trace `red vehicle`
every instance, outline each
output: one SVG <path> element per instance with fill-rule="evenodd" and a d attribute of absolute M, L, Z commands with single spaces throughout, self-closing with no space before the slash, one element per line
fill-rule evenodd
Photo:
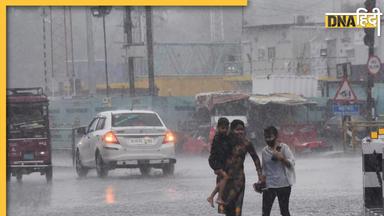
<path fill-rule="evenodd" d="M 298 152 L 310 152 L 314 151 L 329 150 L 333 147 L 323 141 L 318 139 L 317 135 L 317 131 L 315 126 L 310 124 L 296 124 L 294 125 L 284 125 L 279 128 L 279 141 L 285 143 L 290 146 L 293 151 Z"/>
<path fill-rule="evenodd" d="M 11 180 L 11 176 L 15 176 L 18 182 L 22 182 L 22 176 L 34 172 L 39 172 L 46 177 L 47 183 L 51 182 L 52 178 L 51 147 L 49 128 L 48 111 L 48 100 L 47 96 L 43 94 L 43 88 L 18 88 L 16 89 L 7 89 L 7 181 Z"/>
<path fill-rule="evenodd" d="M 215 92 L 201 93 L 196 95 L 196 109 L 195 118 L 199 127 L 195 129 L 192 135 L 187 138 L 186 142 L 184 142 L 182 152 L 190 154 L 199 154 L 208 153 L 210 150 L 212 141 L 214 137 L 217 122 L 220 117 L 226 117 L 231 121 L 235 119 L 242 119 L 247 125 L 246 110 L 246 102 L 249 97 L 249 95 L 232 91 L 223 91 L 221 92 Z"/>
<path fill-rule="evenodd" d="M 183 145 L 182 148 L 182 152 L 188 154 L 200 154 L 209 153 L 211 146 L 212 141 L 214 134 L 211 133 L 214 133 L 209 125 L 205 125 L 207 126 L 200 126 L 192 135 L 188 137 L 186 141 Z"/>

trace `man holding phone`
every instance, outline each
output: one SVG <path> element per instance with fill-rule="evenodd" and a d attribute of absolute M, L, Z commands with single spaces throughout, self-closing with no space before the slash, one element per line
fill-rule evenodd
<path fill-rule="evenodd" d="M 278 135 L 278 131 L 273 125 L 264 129 L 264 137 L 267 145 L 262 149 L 262 166 L 263 178 L 266 184 L 266 188 L 263 192 L 262 215 L 265 216 L 269 216 L 274 201 L 277 195 L 280 208 L 280 212 L 282 216 L 290 216 L 289 207 L 289 200 L 291 192 L 291 187 L 295 182 L 295 173 L 294 169 L 295 163 L 294 157 L 288 145 L 276 142 Z"/>

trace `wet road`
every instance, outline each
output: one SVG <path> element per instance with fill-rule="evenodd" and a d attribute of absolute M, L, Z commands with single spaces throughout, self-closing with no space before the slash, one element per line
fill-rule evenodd
<path fill-rule="evenodd" d="M 138 170 L 117 170 L 111 171 L 107 179 L 98 179 L 95 171 L 91 171 L 86 179 L 77 179 L 74 170 L 68 167 L 55 167 L 53 185 L 46 185 L 44 176 L 33 174 L 23 177 L 23 184 L 18 184 L 14 177 L 8 186 L 8 215 L 14 216 L 47 215 L 68 216 L 72 215 L 91 216 L 107 215 L 111 216 L 130 215 L 160 216 L 165 215 L 183 216 L 200 215 L 218 215 L 215 209 L 211 208 L 205 200 L 214 186 L 215 177 L 209 168 L 205 157 L 179 157 L 176 166 L 175 176 L 171 177 L 163 177 L 160 170 L 152 170 L 150 177 L 142 177 Z M 350 155 L 324 153 L 320 155 L 314 155 L 297 158 L 297 182 L 292 191 L 291 200 L 291 213 L 296 216 L 353 215 L 362 215 L 362 167 L 361 158 L 358 154 L 354 156 Z M 247 184 L 243 211 L 243 215 L 261 215 L 261 195 L 253 192 L 251 185 L 256 179 L 256 174 L 249 156 L 246 160 L 246 170 Z M 276 199 L 271 215 L 279 215 L 278 204 Z"/>

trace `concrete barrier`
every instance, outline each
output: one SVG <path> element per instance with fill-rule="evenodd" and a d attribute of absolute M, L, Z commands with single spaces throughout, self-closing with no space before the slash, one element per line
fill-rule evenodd
<path fill-rule="evenodd" d="M 383 198 L 382 175 L 382 167 L 384 142 L 380 139 L 364 139 L 362 143 L 363 163 L 363 170 L 364 206 L 367 209 L 381 209 L 381 213 L 383 213 Z"/>

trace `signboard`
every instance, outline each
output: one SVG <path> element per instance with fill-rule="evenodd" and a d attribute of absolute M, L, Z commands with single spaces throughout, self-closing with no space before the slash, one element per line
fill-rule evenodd
<path fill-rule="evenodd" d="M 112 105 L 111 97 L 104 97 L 102 101 L 103 105 L 109 107 L 113 106 Z"/>
<path fill-rule="evenodd" d="M 380 57 L 374 56 L 370 56 L 367 63 L 368 71 L 370 74 L 375 75 L 381 70 L 381 62 L 379 58 Z"/>
<path fill-rule="evenodd" d="M 337 92 L 334 98 L 334 101 L 341 102 L 352 102 L 357 100 L 357 98 L 350 85 L 347 80 L 343 80 L 342 83 L 337 91 Z"/>
<path fill-rule="evenodd" d="M 357 104 L 348 105 L 344 105 L 334 104 L 333 107 L 333 113 L 336 115 L 359 115 L 359 105 Z"/>
<path fill-rule="evenodd" d="M 336 65 L 336 74 L 337 78 L 341 79 L 344 78 L 351 77 L 352 70 L 351 69 L 351 63 L 349 62 L 345 63 L 339 64 Z"/>

